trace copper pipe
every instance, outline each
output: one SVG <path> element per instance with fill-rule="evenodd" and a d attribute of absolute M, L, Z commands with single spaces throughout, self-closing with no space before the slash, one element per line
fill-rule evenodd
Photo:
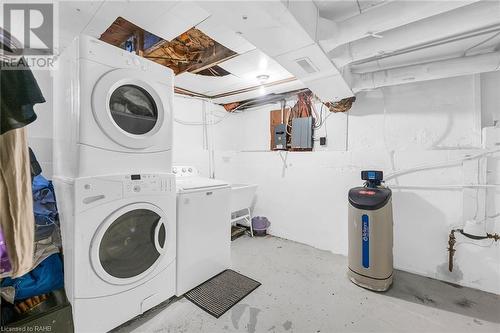
<path fill-rule="evenodd" d="M 496 233 L 494 234 L 489 234 L 488 232 L 487 237 L 488 238 L 494 239 L 495 242 L 500 240 L 500 235 Z"/>
<path fill-rule="evenodd" d="M 450 231 L 448 243 L 449 247 L 448 245 L 449 259 L 448 257 L 449 265 L 449 271 L 452 272 L 453 268 L 453 258 L 456 251 L 454 248 L 454 246 L 456 242 L 456 238 L 454 234 L 457 231 L 461 231 L 458 229 L 454 229 Z"/>
<path fill-rule="evenodd" d="M 455 232 L 459 232 L 463 235 L 469 238 L 476 239 L 474 240 L 483 239 L 494 239 L 495 242 L 500 240 L 500 235 L 496 233 L 495 234 L 491 234 L 487 233 L 487 236 L 478 238 L 463 232 L 463 230 L 461 229 L 453 229 L 452 231 L 451 229 L 449 236 L 448 245 L 449 245 L 447 249 L 449 253 L 449 259 L 448 257 L 449 265 L 449 271 L 452 272 L 453 268 L 453 258 L 456 251 L 454 247 L 456 243 L 456 238 L 454 234 Z"/>

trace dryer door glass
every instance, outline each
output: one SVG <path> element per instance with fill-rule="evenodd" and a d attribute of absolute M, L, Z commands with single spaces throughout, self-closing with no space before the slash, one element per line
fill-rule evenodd
<path fill-rule="evenodd" d="M 157 261 L 161 254 L 159 253 L 155 244 L 155 230 L 160 222 L 161 217 L 156 213 L 147 209 L 134 209 L 122 215 L 113 222 L 106 231 L 103 236 L 99 246 L 99 259 L 102 266 L 107 273 L 114 277 L 121 278 L 129 278 L 134 277 L 146 271 Z M 164 225 L 161 224 L 158 235 L 158 243 L 163 249 L 166 241 L 166 231 Z"/>
<path fill-rule="evenodd" d="M 147 133 L 153 129 L 158 119 L 158 112 L 157 107 L 153 98 L 145 89 L 135 85 L 128 84 L 121 86 L 112 92 L 109 104 L 111 115 L 116 124 L 123 130 L 131 134 L 140 135 Z"/>

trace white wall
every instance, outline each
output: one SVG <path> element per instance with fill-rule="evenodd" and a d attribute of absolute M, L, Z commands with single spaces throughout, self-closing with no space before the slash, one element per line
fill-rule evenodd
<path fill-rule="evenodd" d="M 204 110 L 207 110 L 211 104 L 198 99 L 176 96 L 174 99 L 174 118 L 178 121 L 174 121 L 173 128 L 174 132 L 173 143 L 173 165 L 191 165 L 197 167 L 203 175 L 208 176 L 209 172 L 208 132 L 206 126 L 201 125 L 204 121 Z"/>
<path fill-rule="evenodd" d="M 41 104 L 37 104 L 34 108 L 37 115 L 37 119 L 27 127 L 28 139 L 30 146 L 36 155 L 39 162 L 42 168 L 44 177 L 52 178 L 52 149 L 53 127 L 53 79 L 50 71 L 46 70 L 35 70 L 33 73 L 41 90 L 46 102 Z"/>
<path fill-rule="evenodd" d="M 347 192 L 349 188 L 361 185 L 360 169 L 381 169 L 387 173 L 424 164 L 452 160 L 478 152 L 481 145 L 481 84 L 489 84 L 477 76 L 462 77 L 397 86 L 359 94 L 351 111 L 346 114 L 333 114 L 327 121 L 328 147 L 319 147 L 314 153 L 300 152 L 280 153 L 267 151 L 269 143 L 269 111 L 280 107 L 269 106 L 232 115 L 215 127 L 216 176 L 229 181 L 255 183 L 259 185 L 254 214 L 267 216 L 272 223 L 270 232 L 275 235 L 341 254 L 347 254 Z M 484 201 L 476 205 L 477 190 L 447 190 L 439 189 L 405 190 L 393 190 L 394 220 L 394 244 L 395 266 L 400 269 L 500 294 L 500 248 L 497 244 L 486 248 L 468 244 L 459 238 L 454 273 L 447 272 L 447 241 L 450 228 L 475 215 L 484 216 Z M 441 184 L 461 184 L 477 179 L 477 162 L 405 175 L 397 179 L 400 185 Z M 499 190 L 488 190 L 489 215 L 493 209 L 498 210 Z M 498 220 L 488 222 L 489 231 L 500 232 Z M 498 158 L 490 160 L 489 169 L 498 168 Z M 495 87 L 484 86 L 483 97 L 491 98 L 487 92 Z M 499 110 L 500 105 L 493 102 L 489 108 Z M 490 245 L 487 240 L 479 245 Z"/>

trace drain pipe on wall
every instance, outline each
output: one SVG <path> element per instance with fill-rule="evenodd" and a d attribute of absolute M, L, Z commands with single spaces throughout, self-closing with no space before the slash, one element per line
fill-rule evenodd
<path fill-rule="evenodd" d="M 449 161 L 439 162 L 441 163 L 428 164 L 415 167 L 407 169 L 396 171 L 389 174 L 385 178 L 386 183 L 389 179 L 393 179 L 406 174 L 420 171 L 452 166 L 457 165 L 466 161 L 475 159 L 494 154 L 500 152 L 500 149 L 495 149 L 491 150 L 488 150 L 477 154 L 465 156 L 465 157 Z M 394 189 L 425 189 L 429 188 L 446 189 L 478 188 L 494 188 L 500 186 L 500 184 L 471 184 L 437 185 L 432 184 L 426 185 L 408 185 L 390 184 L 386 184 L 390 187 Z"/>
<path fill-rule="evenodd" d="M 488 150 L 477 154 L 465 156 L 465 157 L 454 160 L 441 162 L 440 163 L 428 164 L 419 166 L 412 168 L 397 171 L 387 175 L 385 178 L 385 181 L 395 178 L 402 175 L 414 172 L 445 167 L 456 165 L 462 163 L 463 161 L 470 160 L 478 158 L 500 152 L 500 148 L 498 149 Z"/>
<path fill-rule="evenodd" d="M 206 129 L 206 145 L 208 153 L 208 174 L 209 178 L 215 178 L 215 169 L 214 146 L 214 131 L 213 127 L 215 123 L 214 120 L 214 116 L 212 110 L 208 110 L 207 103 L 208 102 L 204 101 L 202 106 L 203 110 L 203 114 L 204 114 L 206 118 L 204 121 L 204 126 Z"/>

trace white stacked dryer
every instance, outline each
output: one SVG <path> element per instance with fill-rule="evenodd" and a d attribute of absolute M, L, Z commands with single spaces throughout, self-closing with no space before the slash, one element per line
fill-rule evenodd
<path fill-rule="evenodd" d="M 175 177 L 171 174 L 172 144 L 173 72 L 168 68 L 88 36 L 80 36 L 62 53 L 57 62 L 55 82 L 54 139 L 53 155 L 55 188 L 60 213 L 65 269 L 65 286 L 72 306 L 76 332 L 106 332 L 175 295 L 176 279 L 176 216 Z"/>
<path fill-rule="evenodd" d="M 173 88 L 173 73 L 171 69 L 91 37 L 82 35 L 75 39 L 71 45 L 62 53 L 57 62 L 55 82 L 54 137 L 54 175 L 74 178 L 107 174 L 157 172 L 171 169 L 172 128 Z"/>

